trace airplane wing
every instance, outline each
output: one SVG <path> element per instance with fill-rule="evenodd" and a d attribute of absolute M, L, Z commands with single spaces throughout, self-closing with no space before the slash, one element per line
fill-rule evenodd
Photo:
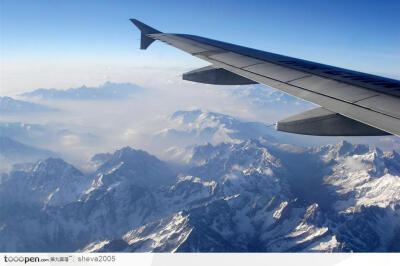
<path fill-rule="evenodd" d="M 141 49 L 146 49 L 154 40 L 159 40 L 211 63 L 213 65 L 183 74 L 183 79 L 197 82 L 221 85 L 264 84 L 289 94 L 321 106 L 278 122 L 276 128 L 282 131 L 302 134 L 332 136 L 400 135 L 400 81 L 304 60 L 267 52 L 188 34 L 171 34 L 158 31 L 135 19 L 130 20 L 141 30 Z"/>

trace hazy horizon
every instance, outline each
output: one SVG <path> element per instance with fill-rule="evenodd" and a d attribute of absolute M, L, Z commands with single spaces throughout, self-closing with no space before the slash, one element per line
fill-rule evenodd
<path fill-rule="evenodd" d="M 140 1 L 56 1 L 2 1 L 0 10 L 1 54 L 1 96 L 11 96 L 38 88 L 53 88 L 64 89 L 84 85 L 97 86 L 107 81 L 136 83 L 141 86 L 172 88 L 176 86 L 196 86 L 181 80 L 181 73 L 209 64 L 157 41 L 146 51 L 139 50 L 140 33 L 128 19 L 137 18 L 162 31 L 194 34 L 281 54 L 360 71 L 400 79 L 399 19 L 400 4 L 396 1 L 385 1 L 384 5 L 377 1 L 338 1 L 332 2 L 298 1 L 251 1 L 245 5 L 224 1 L 183 2 L 179 1 L 154 1 L 147 3 Z"/>

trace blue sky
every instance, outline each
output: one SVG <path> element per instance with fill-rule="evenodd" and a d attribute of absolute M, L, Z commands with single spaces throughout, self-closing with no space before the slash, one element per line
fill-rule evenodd
<path fill-rule="evenodd" d="M 93 76 L 93 83 L 100 82 L 96 75 L 105 75 L 106 69 L 98 66 L 106 66 L 115 70 L 119 66 L 126 66 L 121 72 L 135 67 L 174 69 L 197 67 L 207 64 L 180 51 L 160 43 L 153 44 L 147 52 L 139 50 L 139 33 L 130 22 L 128 18 L 136 18 L 164 32 L 189 33 L 328 64 L 396 78 L 400 78 L 400 1 L 327 1 L 293 1 L 224 1 L 220 0 L 208 1 L 72 1 L 41 1 L 1 0 L 1 82 L 1 95 L 13 91 L 22 91 L 36 87 L 57 86 L 59 80 L 60 88 L 82 82 L 89 82 Z M 74 82 L 68 83 L 68 79 L 74 79 Z M 83 79 L 81 73 L 86 73 Z"/>

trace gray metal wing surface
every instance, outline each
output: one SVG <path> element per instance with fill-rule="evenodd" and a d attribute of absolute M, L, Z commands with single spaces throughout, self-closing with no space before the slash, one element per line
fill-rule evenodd
<path fill-rule="evenodd" d="M 210 67 L 187 73 L 185 79 L 199 82 L 215 84 L 246 84 L 259 83 L 264 84 L 323 107 L 312 112 L 307 112 L 300 116 L 301 120 L 293 122 L 293 119 L 282 121 L 281 126 L 277 125 L 278 130 L 303 134 L 317 135 L 382 135 L 389 134 L 400 135 L 400 81 L 304 60 L 267 52 L 197 36 L 185 34 L 169 34 L 160 32 L 134 19 L 130 20 L 141 30 L 142 38 L 141 48 L 145 49 L 155 40 L 161 41 L 211 63 Z M 329 125 L 334 129 L 330 134 Z M 309 113 L 312 119 L 306 119 Z M 318 122 L 325 118 L 324 123 Z M 308 121 L 306 127 L 303 121 Z M 327 127 L 321 131 L 321 126 Z M 342 123 L 344 130 L 340 130 Z M 301 128 L 309 128 L 303 131 Z"/>

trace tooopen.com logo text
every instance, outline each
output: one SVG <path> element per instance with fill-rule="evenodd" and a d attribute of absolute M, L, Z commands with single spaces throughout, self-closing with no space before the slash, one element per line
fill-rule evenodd
<path fill-rule="evenodd" d="M 4 262 L 9 263 L 22 263 L 26 264 L 32 262 L 40 262 L 47 261 L 47 259 L 40 259 L 39 257 L 17 256 L 9 256 L 5 255 L 3 259 Z"/>

